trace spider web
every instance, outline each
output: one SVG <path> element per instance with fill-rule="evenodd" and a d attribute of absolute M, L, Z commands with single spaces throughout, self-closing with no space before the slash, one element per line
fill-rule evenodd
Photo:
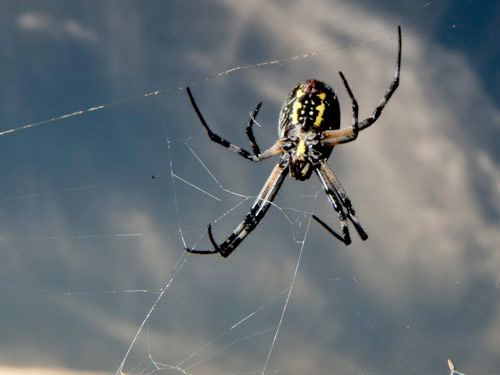
<path fill-rule="evenodd" d="M 23 175 L 21 185 L 36 187 L 4 194 L 0 201 L 8 215 L 3 218 L 2 245 L 9 259 L 5 263 L 2 289 L 5 315 L 20 334 L 5 332 L 10 348 L 5 353 L 20 364 L 44 363 L 36 359 L 51 352 L 38 349 L 33 356 L 22 344 L 24 335 L 39 344 L 42 336 L 54 335 L 60 367 L 105 368 L 118 374 L 223 373 L 246 374 L 336 372 L 349 374 L 406 373 L 446 373 L 448 358 L 467 373 L 499 373 L 495 346 L 500 328 L 498 317 L 498 259 L 491 254 L 499 234 L 481 215 L 489 215 L 493 223 L 498 219 L 498 207 L 494 202 L 498 173 L 495 159 L 487 151 L 474 153 L 465 161 L 454 151 L 468 136 L 445 133 L 453 144 L 439 137 L 439 147 L 430 148 L 428 125 L 458 122 L 461 114 L 438 113 L 422 123 L 415 114 L 426 108 L 410 93 L 399 90 L 374 130 L 353 146 L 335 150 L 330 162 L 350 194 L 362 222 L 371 238 L 346 249 L 310 222 L 311 213 L 319 213 L 330 222 L 336 222 L 317 181 L 300 184 L 287 180 L 266 218 L 230 258 L 191 256 L 181 251 L 184 246 L 207 247 L 206 224 L 212 222 L 216 239 L 222 240 L 244 216 L 273 165 L 271 161 L 255 166 L 208 142 L 181 89 L 190 84 L 202 110 L 215 130 L 235 143 L 245 145 L 243 130 L 250 110 L 260 99 L 265 101 L 256 132 L 261 148 L 270 145 L 276 138 L 276 115 L 283 93 L 303 78 L 304 67 L 332 80 L 331 59 L 349 78 L 366 116 L 373 109 L 393 75 L 395 50 L 395 23 L 389 26 L 369 25 L 363 30 L 377 30 L 354 38 L 338 37 L 336 44 L 319 38 L 302 51 L 292 50 L 287 57 L 245 64 L 168 88 L 59 115 L 1 131 L 2 138 L 33 145 L 36 137 L 47 136 L 89 142 L 96 154 L 109 145 L 119 156 L 115 162 L 109 153 L 101 175 L 89 163 L 79 176 L 64 164 L 57 164 L 65 175 L 38 185 Z M 462 164 L 472 163 L 485 184 L 456 192 L 469 216 L 471 231 L 466 233 L 452 203 L 428 186 L 436 178 L 448 187 L 459 178 Z M 390 174 L 404 174 L 411 161 L 390 159 L 377 148 L 384 142 L 383 130 L 395 138 L 390 154 L 405 155 L 408 136 L 423 169 L 418 180 L 401 181 Z M 410 57 L 419 52 L 421 31 L 405 31 L 404 23 L 403 78 L 410 82 L 418 75 L 409 67 L 426 65 Z M 443 57 L 468 84 L 469 74 L 453 55 Z M 412 116 L 420 131 L 398 109 L 412 96 Z M 499 111 L 484 103 L 486 124 L 493 124 Z M 348 122 L 349 104 L 339 89 L 344 123 Z M 111 119 L 123 121 L 128 126 L 98 129 Z M 448 175 L 438 176 L 430 165 L 439 160 Z M 133 163 L 134 148 L 143 143 L 148 146 L 140 148 L 141 166 Z M 75 165 L 70 146 L 56 150 Z M 38 211 L 50 216 L 53 222 L 41 226 Z M 366 185 L 375 178 L 387 186 L 382 189 Z M 37 277 L 33 280 L 23 277 L 21 264 Z M 366 57 L 378 68 L 364 72 Z M 34 335 L 28 335 L 26 322 L 35 322 Z M 422 3 L 415 9 L 432 10 L 433 3 Z M 453 96 L 467 114 L 464 97 Z M 121 147 L 107 141 L 115 137 L 127 146 Z M 104 222 L 99 206 L 111 211 Z M 471 84 L 474 96 L 486 96 Z M 371 174 L 372 167 L 392 166 Z M 65 347 L 68 326 L 72 344 Z M 239 95 L 241 103 L 224 101 Z M 450 24 L 444 31 L 457 30 L 457 24 Z M 485 200 L 473 205 L 470 196 Z M 44 158 L 42 166 L 51 166 L 52 160 Z M 269 80 L 267 85 L 253 85 L 257 81 Z M 126 145 L 135 135 L 137 143 Z M 136 119 L 144 126 L 137 130 Z M 82 225 L 90 220 L 97 225 Z"/>

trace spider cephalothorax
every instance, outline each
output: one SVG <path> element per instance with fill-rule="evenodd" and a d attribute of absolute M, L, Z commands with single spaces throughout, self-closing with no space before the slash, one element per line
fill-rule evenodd
<path fill-rule="evenodd" d="M 379 117 L 383 109 L 399 85 L 401 58 L 401 30 L 398 26 L 398 52 L 396 72 L 393 80 L 389 88 L 371 116 L 358 123 L 358 104 L 343 74 L 339 72 L 341 78 L 352 103 L 352 126 L 340 130 L 340 109 L 336 94 L 329 86 L 320 81 L 313 79 L 302 82 L 290 92 L 281 110 L 279 124 L 279 139 L 268 149 L 261 152 L 253 134 L 252 126 L 262 103 L 258 104 L 251 118 L 246 130 L 253 153 L 231 143 L 211 131 L 202 115 L 188 87 L 187 92 L 193 108 L 211 140 L 223 146 L 249 160 L 256 162 L 281 154 L 280 160 L 275 166 L 249 212 L 244 219 L 227 239 L 219 245 L 213 237 L 210 224 L 208 228 L 208 234 L 214 250 L 198 250 L 185 248 L 188 252 L 200 254 L 212 254 L 217 253 L 226 258 L 257 225 L 266 213 L 288 173 L 294 178 L 301 181 L 310 178 L 313 171 L 317 174 L 328 199 L 339 218 L 342 234 L 338 234 L 325 223 L 314 215 L 311 216 L 340 241 L 347 245 L 351 243 L 347 220 L 351 222 L 362 240 L 369 238 L 359 223 L 349 198 L 327 161 L 334 146 L 355 140 L 359 132 L 373 124 Z"/>

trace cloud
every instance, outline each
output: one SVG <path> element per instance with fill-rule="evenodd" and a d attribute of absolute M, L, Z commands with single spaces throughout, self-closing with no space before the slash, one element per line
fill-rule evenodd
<path fill-rule="evenodd" d="M 97 35 L 94 30 L 78 21 L 74 19 L 57 19 L 45 14 L 29 12 L 20 15 L 17 20 L 18 27 L 25 31 L 45 34 L 55 39 L 64 40 L 71 40 L 88 43 L 94 43 L 98 40 Z"/>

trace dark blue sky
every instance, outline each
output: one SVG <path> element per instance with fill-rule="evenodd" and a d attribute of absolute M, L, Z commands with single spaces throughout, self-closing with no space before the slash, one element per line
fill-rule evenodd
<path fill-rule="evenodd" d="M 499 226 L 500 212 L 499 20 L 500 5 L 495 1 L 253 0 L 248 1 L 212 0 L 208 1 L 5 1 L 0 4 L 0 97 L 0 173 L 3 177 L 0 187 L 0 319 L 0 373 L 13 373 L 11 367 L 57 368 L 115 373 L 123 362 L 126 374 L 171 374 L 175 366 L 191 374 L 266 372 L 365 374 L 448 374 L 447 358 L 467 374 L 500 374 Z M 278 159 L 253 164 L 208 141 L 183 89 L 190 84 L 201 110 L 215 132 L 247 148 L 244 131 L 250 111 L 263 100 L 255 133 L 262 150 L 276 142 L 279 108 L 291 88 L 308 77 L 323 80 L 339 91 L 343 128 L 350 125 L 351 107 L 337 72 L 343 70 L 359 103 L 362 119 L 370 115 L 391 82 L 395 70 L 398 23 L 403 28 L 403 56 L 401 84 L 376 124 L 362 133 L 356 142 L 336 147 L 329 161 L 349 194 L 369 238 L 365 243 L 353 234 L 353 244 L 347 248 L 309 219 L 313 212 L 338 229 L 338 221 L 315 176 L 303 183 L 287 179 L 263 222 L 229 258 L 186 255 L 182 247 L 208 248 L 206 225 L 212 223 L 216 241 L 223 241 L 247 212 Z M 168 287 L 142 330 L 141 324 L 167 282 Z M 315 50 L 313 56 L 289 59 Z M 293 285 L 282 321 L 282 310 Z"/>

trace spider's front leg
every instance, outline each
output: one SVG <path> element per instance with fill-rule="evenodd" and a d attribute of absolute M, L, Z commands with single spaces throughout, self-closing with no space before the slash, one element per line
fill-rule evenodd
<path fill-rule="evenodd" d="M 384 96 L 372 114 L 372 116 L 362 121 L 358 125 L 358 104 L 342 72 L 339 73 L 352 102 L 353 118 L 352 126 L 349 128 L 334 130 L 327 130 L 323 132 L 323 144 L 326 146 L 333 146 L 355 140 L 357 138 L 359 131 L 364 130 L 375 122 L 380 116 L 385 106 L 399 85 L 401 64 L 401 52 L 402 46 L 401 29 L 398 25 L 398 52 L 395 76 Z"/>
<path fill-rule="evenodd" d="M 322 144 L 325 146 L 333 146 L 339 144 L 346 143 L 355 140 L 357 137 L 359 132 L 358 117 L 358 104 L 346 79 L 342 72 L 338 72 L 350 97 L 352 105 L 352 126 L 349 128 L 323 131 L 322 136 Z"/>
<path fill-rule="evenodd" d="M 256 108 L 246 130 L 252 149 L 254 152 L 253 154 L 246 150 L 238 146 L 231 143 L 218 135 L 211 130 L 198 107 L 189 87 L 186 90 L 192 105 L 202 125 L 210 138 L 213 142 L 217 143 L 233 152 L 238 154 L 244 158 L 251 161 L 257 162 L 278 154 L 281 153 L 281 148 L 280 141 L 278 141 L 268 149 L 261 153 L 253 134 L 252 127 L 254 119 L 260 108 L 261 102 Z"/>
<path fill-rule="evenodd" d="M 374 123 L 380 116 L 385 106 L 393 94 L 399 86 L 401 65 L 402 38 L 401 35 L 401 28 L 402 27 L 398 26 L 398 54 L 397 59 L 396 70 L 394 78 L 384 96 L 377 107 L 375 109 L 372 114 L 372 116 L 362 121 L 359 126 L 361 131 Z"/>
<path fill-rule="evenodd" d="M 251 208 L 249 212 L 228 238 L 220 245 L 216 243 L 211 230 L 211 225 L 208 226 L 208 233 L 210 241 L 214 249 L 212 250 L 198 250 L 186 248 L 185 250 L 191 253 L 200 254 L 213 254 L 218 253 L 223 257 L 228 257 L 246 237 L 250 232 L 254 230 L 269 208 L 273 200 L 280 188 L 284 179 L 288 173 L 288 159 L 286 154 L 274 168 L 265 184 Z"/>
<path fill-rule="evenodd" d="M 252 127 L 259 112 L 261 105 L 262 107 L 262 102 L 259 102 L 254 111 L 251 115 L 250 119 L 245 131 L 252 149 L 253 153 L 256 155 L 260 154 L 260 149 L 257 143 L 253 133 L 253 129 Z"/>

